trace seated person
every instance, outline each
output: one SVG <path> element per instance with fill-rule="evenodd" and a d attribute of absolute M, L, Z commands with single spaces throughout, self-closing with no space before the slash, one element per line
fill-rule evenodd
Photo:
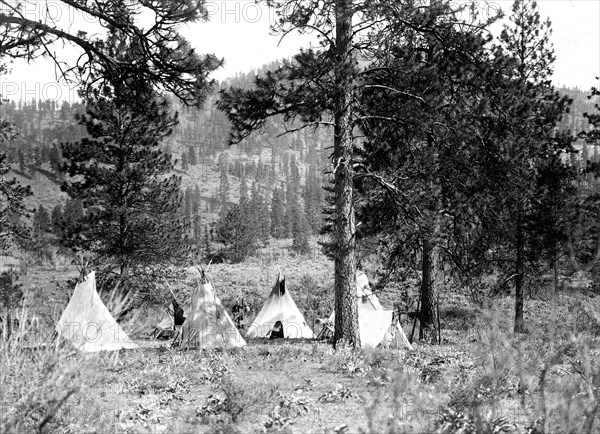
<path fill-rule="evenodd" d="M 282 321 L 277 321 L 274 326 L 272 330 L 268 333 L 270 339 L 273 339 L 284 338 L 284 333 L 283 326 L 281 322 Z"/>

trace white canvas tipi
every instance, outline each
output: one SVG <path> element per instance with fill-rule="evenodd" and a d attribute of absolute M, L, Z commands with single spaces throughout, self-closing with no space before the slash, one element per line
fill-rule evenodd
<path fill-rule="evenodd" d="M 375 294 L 373 294 L 369 288 L 369 281 L 366 275 L 362 271 L 357 271 L 356 278 L 356 284 L 358 303 L 358 310 L 359 330 L 362 346 L 374 348 L 378 346 L 389 347 L 405 347 L 412 351 L 412 346 L 406 337 L 399 322 L 394 319 L 393 311 L 384 309 Z M 333 312 L 323 325 L 323 329 L 319 336 L 323 337 L 332 333 L 335 319 L 335 312 Z"/>
<path fill-rule="evenodd" d="M 91 272 L 85 278 L 83 282 L 77 284 L 73 294 L 56 327 L 58 335 L 68 340 L 79 350 L 84 352 L 111 351 L 123 349 L 134 349 L 138 347 L 127 335 L 118 324 L 100 298 L 96 289 L 95 272 Z"/>
<path fill-rule="evenodd" d="M 182 327 L 180 347 L 185 348 L 235 347 L 242 347 L 246 344 L 218 297 L 217 297 L 211 284 L 204 271 L 201 271 L 197 287 L 192 295 L 190 311 L 186 312 L 187 317 Z"/>
<path fill-rule="evenodd" d="M 307 324 L 302 314 L 299 310 L 285 284 L 285 279 L 283 275 L 279 273 L 277 280 L 268 298 L 246 333 L 246 337 L 266 337 L 275 326 L 277 322 L 280 322 L 283 328 L 283 338 L 313 338 L 313 332 Z"/>

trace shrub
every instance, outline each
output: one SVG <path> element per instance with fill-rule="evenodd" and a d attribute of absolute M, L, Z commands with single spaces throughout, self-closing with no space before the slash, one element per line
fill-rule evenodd
<path fill-rule="evenodd" d="M 77 362 L 69 361 L 69 354 L 66 350 L 42 349 L 26 349 L 21 347 L 14 341 L 0 342 L 0 382 L 2 389 L 0 396 L 0 432 L 29 432 L 34 431 L 43 432 L 52 431 L 63 424 L 63 419 L 66 415 L 60 412 L 71 396 L 77 393 L 81 368 Z"/>
<path fill-rule="evenodd" d="M 275 428 L 279 429 L 284 428 L 293 423 L 293 420 L 298 417 L 305 415 L 309 412 L 309 399 L 296 395 L 287 396 L 280 393 L 280 401 L 270 412 L 263 426 L 268 429 Z"/>

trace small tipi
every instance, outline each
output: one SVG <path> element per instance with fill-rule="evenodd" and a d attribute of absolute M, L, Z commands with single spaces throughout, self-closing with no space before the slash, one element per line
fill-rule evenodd
<path fill-rule="evenodd" d="M 113 351 L 123 349 L 134 349 L 138 347 L 127 335 L 118 324 L 100 298 L 96 289 L 95 271 L 86 276 L 84 280 L 76 285 L 74 292 L 56 327 L 57 334 L 71 342 L 77 349 L 84 352 Z"/>
<path fill-rule="evenodd" d="M 268 298 L 246 333 L 246 337 L 267 337 L 279 321 L 281 324 L 284 338 L 313 338 L 313 333 L 295 303 L 285 283 L 285 278 L 280 271 L 277 280 Z"/>
<path fill-rule="evenodd" d="M 362 347 L 375 347 L 379 346 L 396 348 L 403 347 L 412 350 L 412 346 L 406 337 L 398 320 L 394 318 L 394 312 L 383 308 L 375 294 L 373 294 L 369 287 L 369 281 L 365 273 L 361 271 L 357 271 L 356 278 L 356 284 L 358 303 L 358 310 L 359 330 Z M 323 321 L 324 325 L 322 330 L 319 334 L 319 338 L 323 338 L 329 336 L 333 333 L 333 326 L 335 319 L 335 312 L 333 312 L 327 320 Z"/>
<path fill-rule="evenodd" d="M 226 310 L 215 293 L 211 284 L 203 269 L 201 271 L 197 287 L 192 294 L 190 310 L 186 313 L 187 317 L 182 327 L 180 346 L 184 348 L 236 347 L 242 347 L 247 344 L 238 331 Z"/>

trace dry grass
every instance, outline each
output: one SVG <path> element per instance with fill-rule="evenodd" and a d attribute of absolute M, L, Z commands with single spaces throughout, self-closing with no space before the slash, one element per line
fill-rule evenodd
<path fill-rule="evenodd" d="M 500 298 L 485 310 L 469 305 L 464 298 L 453 295 L 442 309 L 444 319 L 443 346 L 418 345 L 414 352 L 381 349 L 354 351 L 342 348 L 336 351 L 326 344 L 309 341 L 250 340 L 247 347 L 238 350 L 184 351 L 169 348 L 167 341 L 149 341 L 143 338 L 158 318 L 140 314 L 123 327 L 140 345 L 140 350 L 102 354 L 82 354 L 71 351 L 67 346 L 25 350 L 21 342 L 0 343 L 0 432 L 205 432 L 220 433 L 271 432 L 466 433 L 501 432 L 592 433 L 598 430 L 600 372 L 598 342 L 598 300 L 587 297 L 564 297 L 557 301 L 530 300 L 525 304 L 529 333 L 517 337 L 511 333 L 512 300 Z M 69 273 L 58 273 L 51 270 L 32 270 L 23 281 L 31 316 L 41 318 L 35 327 L 48 330 L 67 301 Z M 218 264 L 210 268 L 218 295 L 227 303 L 235 299 L 237 291 L 265 298 L 276 273 L 256 261 L 237 267 Z M 325 275 L 330 273 L 329 264 L 292 260 L 285 266 L 289 284 L 300 307 L 310 316 L 310 298 L 315 289 L 299 285 L 310 268 L 319 294 L 327 291 Z M 175 289 L 186 295 L 189 290 L 187 282 Z"/>

